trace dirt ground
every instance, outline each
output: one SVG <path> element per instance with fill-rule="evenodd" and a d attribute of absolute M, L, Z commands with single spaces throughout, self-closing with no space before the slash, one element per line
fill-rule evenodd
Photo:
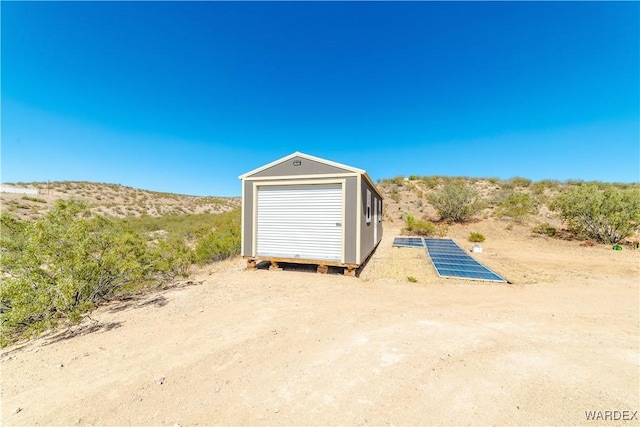
<path fill-rule="evenodd" d="M 357 279 L 336 274 L 320 275 L 307 271 L 244 271 L 244 261 L 235 259 L 197 271 L 193 277 L 159 293 L 101 307 L 77 329 L 59 331 L 2 351 L 2 425 L 465 425 L 638 425 L 638 420 L 587 421 L 586 411 L 640 411 L 639 295 L 640 251 L 614 251 L 608 246 L 580 247 L 580 243 L 532 236 L 523 228 L 506 229 L 503 222 L 493 219 L 449 229 L 449 234 L 464 248 L 471 247 L 466 238 L 471 230 L 485 234 L 484 251 L 475 257 L 513 283 L 501 284 L 437 278 L 423 250 L 390 247 L 398 228 L 386 228 L 383 241 Z"/>

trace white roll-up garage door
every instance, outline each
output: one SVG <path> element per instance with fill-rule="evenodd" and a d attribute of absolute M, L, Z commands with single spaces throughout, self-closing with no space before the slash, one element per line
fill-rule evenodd
<path fill-rule="evenodd" d="M 257 230 L 256 234 L 257 256 L 313 260 L 342 261 L 343 215 L 343 205 L 342 184 L 298 185 L 258 186 L 257 197 Z"/>

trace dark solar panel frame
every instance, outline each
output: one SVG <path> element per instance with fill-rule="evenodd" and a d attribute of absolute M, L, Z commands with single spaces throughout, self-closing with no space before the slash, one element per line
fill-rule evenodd
<path fill-rule="evenodd" d="M 476 260 L 460 247 L 451 239 L 444 239 L 424 238 L 424 247 L 439 277 L 458 278 L 472 280 L 476 280 L 500 282 L 507 282 L 506 280 Z"/>
<path fill-rule="evenodd" d="M 392 246 L 397 247 L 402 247 L 421 248 L 425 248 L 424 241 L 422 237 L 395 237 Z"/>

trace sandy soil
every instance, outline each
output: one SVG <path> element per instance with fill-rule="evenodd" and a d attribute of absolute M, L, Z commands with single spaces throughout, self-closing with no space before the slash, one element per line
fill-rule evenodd
<path fill-rule="evenodd" d="M 236 259 L 197 271 L 190 281 L 149 296 L 116 303 L 100 308 L 78 329 L 62 331 L 2 351 L 2 424 L 7 425 L 448 425 L 598 425 L 607 424 L 638 425 L 638 421 L 587 421 L 585 411 L 640 411 L 639 301 L 640 251 L 612 251 L 609 246 L 581 247 L 578 243 L 530 236 L 524 228 L 508 230 L 496 219 L 450 229 L 450 235 L 465 248 L 470 229 L 488 236 L 478 259 L 513 283 L 497 284 L 437 278 L 422 250 L 390 247 L 399 229 L 387 228 L 382 243 L 357 279 L 302 271 L 244 271 L 243 261 Z"/>

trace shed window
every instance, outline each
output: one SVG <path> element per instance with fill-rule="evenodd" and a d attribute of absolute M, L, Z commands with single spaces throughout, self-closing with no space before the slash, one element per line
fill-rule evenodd
<path fill-rule="evenodd" d="M 382 217 L 382 202 L 380 199 L 377 204 L 377 212 L 378 222 L 381 223 Z"/>
<path fill-rule="evenodd" d="M 370 190 L 368 188 L 367 191 L 367 203 L 366 220 L 367 224 L 370 224 L 371 222 L 372 211 L 371 202 L 372 195 Z"/>

